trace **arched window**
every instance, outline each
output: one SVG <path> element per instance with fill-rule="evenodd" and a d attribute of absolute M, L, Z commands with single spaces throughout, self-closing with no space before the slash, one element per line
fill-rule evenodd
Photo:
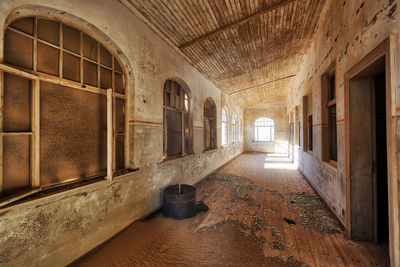
<path fill-rule="evenodd" d="M 0 192 L 2 196 L 28 189 L 48 187 L 94 177 L 106 177 L 110 179 L 125 169 L 125 105 L 127 97 L 125 87 L 125 75 L 117 58 L 101 43 L 84 32 L 57 20 L 38 17 L 25 17 L 13 21 L 6 29 L 4 39 L 4 64 L 0 64 L 0 87 L 5 100 L 1 110 L 3 119 L 1 144 L 3 148 L 1 152 L 2 184 L 0 184 Z"/>
<path fill-rule="evenodd" d="M 164 136 L 163 140 L 164 154 L 164 159 L 169 159 L 193 153 L 192 152 L 192 130 L 190 126 L 191 120 L 191 104 L 189 92 L 182 87 L 180 83 L 172 80 L 167 80 L 164 85 L 163 94 L 164 94 L 163 101 L 164 118 L 163 122 L 164 128 Z"/>
<path fill-rule="evenodd" d="M 232 118 L 232 143 L 234 143 L 238 141 L 237 137 L 238 139 L 237 132 L 238 134 L 237 127 L 237 118 L 235 113 L 233 113 Z"/>
<path fill-rule="evenodd" d="M 222 145 L 223 146 L 228 145 L 228 113 L 225 107 L 224 109 L 223 107 L 222 112 L 222 118 L 221 127 L 221 131 L 222 139 L 221 137 Z"/>
<path fill-rule="evenodd" d="M 213 149 L 217 147 L 216 140 L 216 106 L 212 98 L 207 98 L 204 103 L 204 149 L 207 150 Z"/>
<path fill-rule="evenodd" d="M 239 142 L 242 142 L 243 135 L 242 130 L 242 122 L 240 118 L 238 121 L 238 136 Z"/>
<path fill-rule="evenodd" d="M 263 117 L 256 120 L 254 126 L 254 140 L 257 141 L 274 141 L 275 137 L 275 127 L 274 122 L 272 119 Z"/>

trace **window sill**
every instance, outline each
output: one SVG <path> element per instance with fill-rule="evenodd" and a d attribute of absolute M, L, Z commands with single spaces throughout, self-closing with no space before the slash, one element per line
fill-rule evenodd
<path fill-rule="evenodd" d="M 211 148 L 213 149 L 204 150 L 203 153 L 210 153 L 214 152 L 218 150 L 218 148 Z"/>
<path fill-rule="evenodd" d="M 260 141 L 252 140 L 253 143 L 274 143 L 275 141 L 276 140 L 270 141 Z"/>
<path fill-rule="evenodd" d="M 85 180 L 75 181 L 70 183 L 62 184 L 56 186 L 44 188 L 35 188 L 37 189 L 32 188 L 32 194 L 24 194 L 24 192 L 14 194 L 11 196 L 5 197 L 0 201 L 5 204 L 1 206 L 0 209 L 6 208 L 25 203 L 34 200 L 60 193 L 78 188 L 84 187 L 92 184 L 101 182 L 106 180 L 104 176 L 99 178 L 94 178 Z"/>
<path fill-rule="evenodd" d="M 337 172 L 337 162 L 332 160 L 327 160 L 329 161 L 323 161 L 323 164 L 334 171 Z"/>
<path fill-rule="evenodd" d="M 230 146 L 229 144 L 225 145 L 221 145 L 221 148 L 226 148 Z"/>
<path fill-rule="evenodd" d="M 113 180 L 117 180 L 121 178 L 125 178 L 124 177 L 132 175 L 134 173 L 136 174 L 140 172 L 142 170 L 138 169 L 126 169 L 125 171 L 120 173 L 114 174 L 112 181 Z"/>
<path fill-rule="evenodd" d="M 9 196 L 2 197 L 0 200 L 0 209 L 9 207 L 27 202 L 45 197 L 47 196 L 56 194 L 87 186 L 96 183 L 104 182 L 108 181 L 104 175 L 93 178 L 88 178 L 84 179 L 56 185 L 43 188 L 40 187 L 36 188 L 29 188 L 23 191 L 13 194 Z M 114 174 L 112 181 L 121 179 L 128 176 L 139 173 L 140 169 L 134 170 L 127 169 L 125 172 L 121 172 L 118 174 Z"/>
<path fill-rule="evenodd" d="M 313 152 L 311 151 L 305 151 L 305 154 L 306 152 L 309 156 L 313 157 Z"/>
<path fill-rule="evenodd" d="M 164 160 L 159 163 L 161 164 L 166 164 L 181 160 L 182 159 L 190 157 L 196 154 L 192 153 L 190 154 L 189 154 L 182 156 L 177 156 L 173 158 L 168 159 L 164 159 Z"/>

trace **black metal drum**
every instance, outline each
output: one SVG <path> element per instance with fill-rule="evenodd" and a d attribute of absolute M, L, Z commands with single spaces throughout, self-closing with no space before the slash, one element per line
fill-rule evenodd
<path fill-rule="evenodd" d="M 163 192 L 163 213 L 165 217 L 171 217 L 178 220 L 183 219 L 190 218 L 195 216 L 197 212 L 196 207 L 197 209 L 196 200 L 196 187 L 185 184 L 181 184 L 180 190 L 178 184 L 176 185 L 172 185 L 167 187 Z"/>

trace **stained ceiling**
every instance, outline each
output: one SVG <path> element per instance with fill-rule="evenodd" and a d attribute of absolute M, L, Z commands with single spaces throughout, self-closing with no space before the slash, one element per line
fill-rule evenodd
<path fill-rule="evenodd" d="M 192 64 L 225 93 L 231 95 L 236 102 L 243 107 L 269 106 L 267 104 L 285 104 L 291 81 L 297 73 L 302 55 L 309 46 L 321 10 L 325 0 L 200 0 L 193 1 L 179 0 L 121 0 L 124 4 L 141 17 L 177 50 L 185 56 Z"/>

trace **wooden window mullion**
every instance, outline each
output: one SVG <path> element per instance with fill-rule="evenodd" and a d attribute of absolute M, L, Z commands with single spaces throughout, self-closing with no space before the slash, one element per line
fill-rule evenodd
<path fill-rule="evenodd" d="M 33 49 L 33 71 L 36 72 L 37 72 L 37 35 L 38 37 L 37 31 L 37 27 L 38 21 L 37 23 L 37 18 L 35 15 L 34 20 L 34 32 Z"/>
<path fill-rule="evenodd" d="M 97 86 L 100 90 L 101 86 L 101 79 L 100 74 L 101 76 L 100 71 L 101 71 L 100 58 L 100 46 L 99 42 L 96 42 L 97 50 L 97 61 L 96 65 L 97 67 Z"/>
<path fill-rule="evenodd" d="M 185 112 L 185 102 L 184 104 L 185 98 L 185 93 L 184 93 L 182 88 L 180 88 L 180 101 L 181 119 L 181 141 L 182 151 L 181 155 L 184 156 L 185 154 L 185 116 L 184 118 Z"/>
<path fill-rule="evenodd" d="M 80 31 L 80 82 L 83 86 L 84 81 L 83 78 L 83 33 L 84 32 Z"/>
<path fill-rule="evenodd" d="M 107 89 L 107 180 L 112 180 L 114 171 L 114 139 L 113 108 L 113 100 L 112 89 Z"/>
<path fill-rule="evenodd" d="M 32 133 L 31 148 L 31 164 L 32 168 L 31 173 L 31 187 L 40 187 L 40 81 L 38 77 L 37 79 L 33 81 L 33 88 L 31 89 L 32 95 L 32 108 L 31 112 L 32 124 L 31 128 Z"/>
<path fill-rule="evenodd" d="M 59 57 L 59 77 L 62 78 L 63 78 L 63 23 L 59 23 Z"/>

